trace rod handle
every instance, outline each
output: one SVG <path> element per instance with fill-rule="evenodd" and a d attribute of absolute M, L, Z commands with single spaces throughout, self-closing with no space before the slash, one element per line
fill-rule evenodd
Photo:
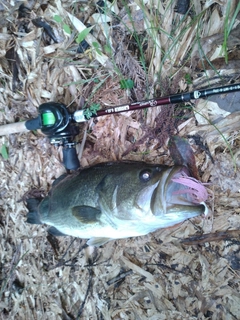
<path fill-rule="evenodd" d="M 29 131 L 26 126 L 26 121 L 22 122 L 18 122 L 4 125 L 0 125 L 0 136 L 8 135 L 10 134 L 22 132 L 26 132 Z"/>

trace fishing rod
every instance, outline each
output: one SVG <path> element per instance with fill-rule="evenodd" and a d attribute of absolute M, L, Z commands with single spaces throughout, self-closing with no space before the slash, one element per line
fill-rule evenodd
<path fill-rule="evenodd" d="M 38 117 L 22 122 L 4 125 L 0 126 L 0 136 L 13 133 L 24 132 L 31 130 L 36 130 L 40 129 L 50 140 L 50 143 L 59 146 L 63 146 L 63 162 L 66 168 L 70 170 L 75 170 L 80 166 L 75 147 L 76 144 L 73 140 L 75 135 L 79 134 L 79 129 L 74 124 L 88 121 L 89 119 L 101 116 L 118 113 L 159 106 L 162 105 L 174 104 L 208 97 L 213 95 L 230 93 L 233 92 L 240 91 L 240 83 L 209 89 L 197 90 L 191 92 L 176 94 L 144 101 L 121 105 L 101 110 L 97 110 L 90 115 L 86 113 L 86 110 L 78 110 L 73 113 L 69 113 L 68 109 L 64 104 L 53 102 L 44 103 L 39 106 L 39 113 Z"/>

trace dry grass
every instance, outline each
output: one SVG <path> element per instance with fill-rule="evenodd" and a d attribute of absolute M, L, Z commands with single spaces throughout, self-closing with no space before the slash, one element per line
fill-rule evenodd
<path fill-rule="evenodd" d="M 171 117 L 162 107 L 118 115 L 102 117 L 83 126 L 81 134 L 76 138 L 83 143 L 77 147 L 82 166 L 90 165 L 101 161 L 127 159 L 170 164 L 167 147 L 168 131 L 160 126 L 160 120 L 164 113 L 172 131 L 178 126 L 179 136 L 195 136 L 191 140 L 202 181 L 211 183 L 208 188 L 211 195 L 209 202 L 213 215 L 204 221 L 198 218 L 171 229 L 161 230 L 147 236 L 111 242 L 98 249 L 86 248 L 83 240 L 77 239 L 71 244 L 72 240 L 69 236 L 57 240 L 47 237 L 46 227 L 25 224 L 26 210 L 22 199 L 30 189 L 33 195 L 46 194 L 55 178 L 65 171 L 61 163 L 61 150 L 50 145 L 47 138 L 39 133 L 25 133 L 0 137 L 0 148 L 6 146 L 8 154 L 7 160 L 1 156 L 0 189 L 0 263 L 0 319 L 157 319 L 238 319 L 240 314 L 239 265 L 239 238 L 240 220 L 239 216 L 240 166 L 239 150 L 240 140 L 239 130 L 240 112 L 230 114 L 210 103 L 201 101 L 194 106 L 195 116 L 187 107 L 180 110 L 175 106 Z M 3 0 L 0 5 L 0 123 L 4 124 L 35 117 L 39 105 L 44 102 L 57 101 L 70 105 L 72 110 L 80 109 L 84 104 L 100 103 L 102 108 L 150 97 L 235 81 L 239 76 L 239 16 L 235 14 L 238 1 L 191 1 L 191 12 L 185 16 L 174 12 L 175 1 L 116 1 L 109 5 L 116 15 L 101 12 L 97 15 L 94 1 L 89 2 L 55 1 L 45 3 L 29 2 L 29 11 L 25 11 L 25 16 L 18 18 L 18 2 Z M 96 25 L 86 39 L 91 46 L 87 52 L 76 55 L 76 36 L 88 22 Z M 44 30 L 35 26 L 31 21 L 41 16 L 52 28 L 57 42 L 53 41 Z M 185 244 L 180 241 L 192 235 L 219 232 L 211 242 L 196 240 Z M 119 80 L 132 77 L 135 84 L 134 90 L 121 90 Z M 214 161 L 196 143 L 196 135 L 200 135 L 209 148 Z M 63 31 L 63 25 L 53 20 L 53 15 L 59 15 L 72 30 L 71 36 Z M 225 15 L 231 21 L 234 16 L 233 32 L 228 35 Z M 227 35 L 227 51 L 220 49 Z M 236 232 L 228 234 L 228 229 Z M 107 19 L 111 22 L 103 23 Z"/>

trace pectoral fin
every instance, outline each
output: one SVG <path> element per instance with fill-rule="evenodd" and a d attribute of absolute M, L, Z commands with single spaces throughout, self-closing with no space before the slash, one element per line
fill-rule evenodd
<path fill-rule="evenodd" d="M 111 240 L 113 240 L 112 238 L 96 237 L 97 238 L 92 238 L 87 241 L 87 245 L 91 246 L 95 246 L 98 247 L 106 243 Z"/>
<path fill-rule="evenodd" d="M 72 215 L 77 218 L 80 222 L 87 224 L 90 224 L 98 222 L 101 214 L 101 211 L 93 207 L 87 206 L 76 206 L 72 208 Z"/>

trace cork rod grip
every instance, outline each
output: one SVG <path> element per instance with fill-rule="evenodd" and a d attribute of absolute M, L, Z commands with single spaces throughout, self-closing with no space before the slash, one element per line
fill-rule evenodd
<path fill-rule="evenodd" d="M 22 122 L 20 122 L 3 125 L 0 125 L 0 136 L 8 135 L 10 134 L 24 132 L 30 131 L 26 128 L 26 121 Z"/>

